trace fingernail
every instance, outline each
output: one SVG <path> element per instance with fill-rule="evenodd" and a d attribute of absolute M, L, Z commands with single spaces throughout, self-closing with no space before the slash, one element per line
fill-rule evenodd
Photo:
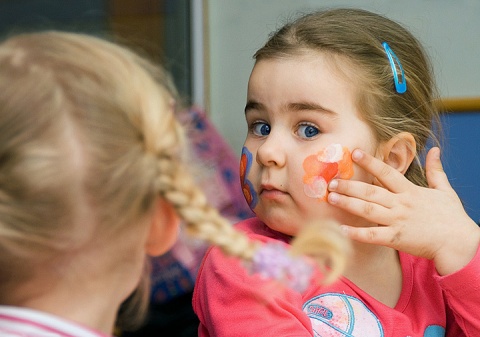
<path fill-rule="evenodd" d="M 348 236 L 348 226 L 344 225 L 340 225 L 340 229 L 342 234 L 346 236 Z"/>
<path fill-rule="evenodd" d="M 337 193 L 331 192 L 333 193 L 329 193 L 328 197 L 328 201 L 332 204 L 336 204 L 337 203 L 339 199 L 339 195 Z"/>
<path fill-rule="evenodd" d="M 363 154 L 361 150 L 356 149 L 356 150 L 353 151 L 352 155 L 352 159 L 356 161 L 360 160 L 362 158 Z"/>
<path fill-rule="evenodd" d="M 329 184 L 329 190 L 333 190 L 332 191 L 336 189 L 338 186 L 338 181 L 336 180 L 332 180 Z"/>

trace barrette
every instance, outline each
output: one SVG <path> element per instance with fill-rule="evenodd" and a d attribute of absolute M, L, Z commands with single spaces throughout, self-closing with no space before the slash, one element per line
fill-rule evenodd
<path fill-rule="evenodd" d="M 387 42 L 383 42 L 382 44 L 389 60 L 390 64 L 393 74 L 395 86 L 397 93 L 401 94 L 405 93 L 407 89 L 405 76 L 403 68 L 400 61 L 396 55 L 390 47 Z M 400 76 L 397 71 L 397 65 L 401 73 Z M 396 65 L 395 63 L 396 60 Z"/>

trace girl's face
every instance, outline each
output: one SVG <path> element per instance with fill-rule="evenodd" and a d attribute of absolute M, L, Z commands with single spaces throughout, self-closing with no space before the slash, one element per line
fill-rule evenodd
<path fill-rule="evenodd" d="M 281 58 L 261 60 L 254 66 L 249 82 L 245 113 L 248 126 L 248 133 L 243 148 L 240 168 L 244 195 L 257 216 L 272 229 L 290 235 L 295 235 L 303 224 L 309 220 L 327 218 L 334 218 L 341 222 L 353 225 L 358 224 L 360 220 L 326 203 L 327 185 L 334 177 L 372 182 L 373 178 L 352 164 L 350 153 L 357 147 L 374 155 L 376 142 L 369 126 L 361 119 L 354 103 L 354 88 L 344 77 L 339 75 L 328 59 L 331 55 L 313 52 L 300 57 Z"/>

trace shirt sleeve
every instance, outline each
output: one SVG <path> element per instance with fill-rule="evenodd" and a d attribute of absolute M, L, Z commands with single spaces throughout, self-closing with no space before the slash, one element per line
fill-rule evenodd
<path fill-rule="evenodd" d="M 480 249 L 478 249 L 476 254 L 469 264 L 460 270 L 452 274 L 443 276 L 438 275 L 436 276 L 442 288 L 444 289 L 448 304 L 452 312 L 453 321 L 450 323 L 451 329 L 447 328 L 447 337 L 465 336 L 469 337 L 480 336 L 480 316 L 478 312 L 480 305 Z M 461 329 L 463 333 L 461 336 L 457 331 Z"/>
<path fill-rule="evenodd" d="M 211 248 L 206 254 L 198 276 L 194 292 L 193 303 L 193 308 L 200 320 L 199 337 L 213 336 L 218 337 L 230 337 L 261 336 L 266 337 L 313 336 L 310 320 L 306 314 L 301 310 L 303 303 L 301 294 L 289 289 L 274 281 L 262 279 L 261 275 L 250 275 L 238 259 L 225 256 L 218 248 Z"/>

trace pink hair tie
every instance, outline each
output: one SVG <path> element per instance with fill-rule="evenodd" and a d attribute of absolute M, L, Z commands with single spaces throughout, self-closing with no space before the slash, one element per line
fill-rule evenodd
<path fill-rule="evenodd" d="M 297 291 L 302 292 L 306 290 L 312 277 L 314 269 L 313 264 L 308 261 L 305 257 L 296 257 L 289 254 L 287 247 L 282 243 L 268 243 L 262 246 L 256 251 L 249 269 L 253 273 L 258 274 L 263 278 L 276 280 Z"/>

